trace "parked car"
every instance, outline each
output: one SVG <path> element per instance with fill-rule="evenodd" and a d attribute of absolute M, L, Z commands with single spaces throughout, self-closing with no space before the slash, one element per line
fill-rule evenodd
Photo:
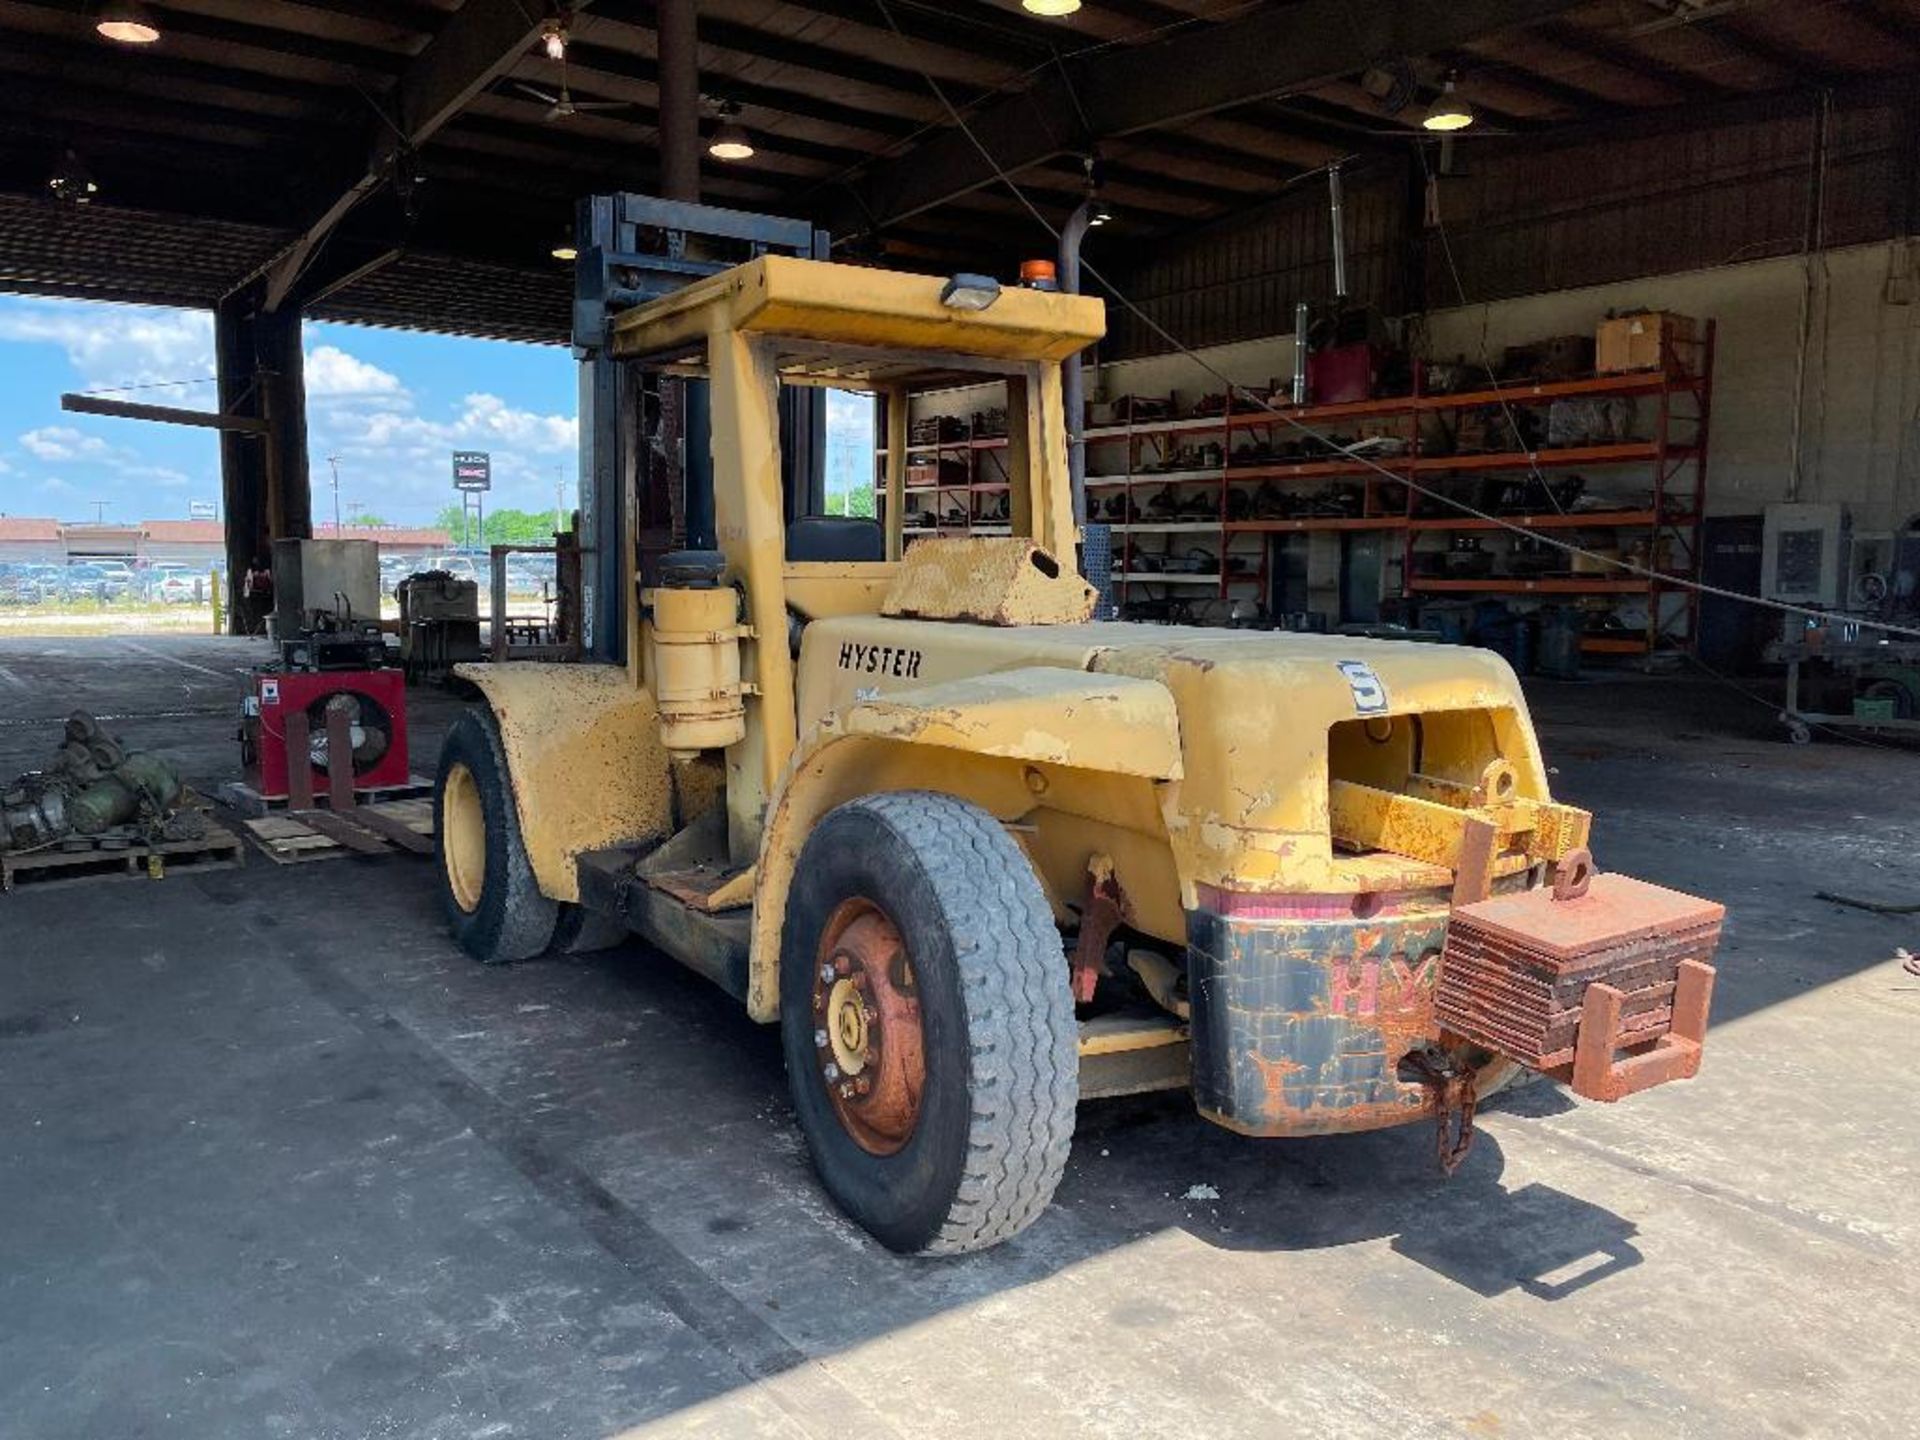
<path fill-rule="evenodd" d="M 461 579 L 471 580 L 477 583 L 490 583 L 489 578 L 473 558 L 463 555 L 453 554 L 439 556 L 422 563 L 420 570 L 441 570 Z"/>
<path fill-rule="evenodd" d="M 119 598 L 133 593 L 138 584 L 138 579 L 131 565 L 125 561 L 105 560 L 92 563 L 100 570 L 107 584 L 109 598 Z"/>
<path fill-rule="evenodd" d="M 121 574 L 111 572 L 104 564 L 93 562 L 70 562 L 61 574 L 59 590 L 60 597 L 67 600 L 92 599 L 103 602 L 125 595 L 131 587 L 131 571 Z"/>
<path fill-rule="evenodd" d="M 31 603 L 41 604 L 58 597 L 62 591 L 63 572 L 61 567 L 45 563 L 36 563 L 25 567 L 38 590 Z"/>
<path fill-rule="evenodd" d="M 0 564 L 0 603 L 30 605 L 39 603 L 43 597 L 42 586 L 34 565 L 18 562 Z"/>
<path fill-rule="evenodd" d="M 169 567 L 155 580 L 150 583 L 148 597 L 164 604 L 193 604 L 208 594 L 205 577 L 188 566 Z"/>
<path fill-rule="evenodd" d="M 183 562 L 160 562 L 149 567 L 141 574 L 141 589 L 146 600 L 180 604 L 183 591 L 185 600 L 192 600 L 202 574 L 194 567 Z"/>

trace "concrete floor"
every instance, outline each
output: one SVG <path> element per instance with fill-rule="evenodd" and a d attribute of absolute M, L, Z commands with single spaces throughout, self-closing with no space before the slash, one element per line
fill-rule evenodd
<path fill-rule="evenodd" d="M 1916 755 L 1833 743 L 1797 751 L 1775 741 L 1766 708 L 1710 685 L 1627 680 L 1540 688 L 1535 701 L 1562 798 L 1595 808 L 1602 863 L 1726 901 L 1732 910 L 1704 1075 L 1607 1108 L 1537 1085 L 1495 1104 L 1460 1175 L 1438 1179 L 1427 1128 L 1300 1142 L 1248 1143 L 1198 1121 L 1179 1097 L 1088 1104 L 1059 1202 L 1016 1244 L 956 1263 L 908 1263 L 882 1252 L 843 1222 L 813 1184 L 787 1105 L 776 1038 L 677 967 L 643 950 L 483 970 L 442 938 L 427 863 L 403 857 L 282 866 L 0 896 L 0 1433 L 10 1437 L 252 1437 L 959 1436 L 1899 1436 L 1920 1434 L 1913 1395 L 1920 1134 L 1907 1064 L 1920 990 L 1890 956 L 1920 945 L 1920 924 L 1815 902 L 1822 887 L 1920 902 L 1912 826 Z M 176 753 L 203 784 L 228 777 L 244 641 L 0 641 L 0 774 L 41 761 L 66 709 L 94 705 L 132 741 Z M 449 705 L 421 703 L 415 763 L 426 764 Z"/>

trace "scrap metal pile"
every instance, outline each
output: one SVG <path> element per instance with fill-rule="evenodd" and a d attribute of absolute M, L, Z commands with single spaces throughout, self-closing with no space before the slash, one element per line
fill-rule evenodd
<path fill-rule="evenodd" d="M 149 752 L 130 750 L 87 712 L 75 711 L 66 721 L 63 741 L 48 769 L 24 774 L 0 794 L 0 850 L 27 851 L 55 844 L 70 836 L 99 837 L 123 828 L 139 839 L 187 838 L 198 829 L 197 816 L 176 812 L 184 787 L 173 763 Z"/>

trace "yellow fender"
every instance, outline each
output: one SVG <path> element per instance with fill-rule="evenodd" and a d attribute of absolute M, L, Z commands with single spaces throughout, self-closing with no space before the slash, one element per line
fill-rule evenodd
<path fill-rule="evenodd" d="M 1182 777 L 1178 718 L 1170 692 L 1153 681 L 1038 665 L 935 684 L 859 702 L 841 716 L 829 716 L 799 749 L 782 780 L 767 820 L 755 880 L 747 1010 L 759 1022 L 777 1019 L 780 940 L 793 873 L 806 840 L 825 813 L 858 796 L 902 789 L 928 789 L 967 798 L 1002 820 L 1015 820 L 1043 804 L 1109 820 L 1158 857 L 1167 855 L 1156 786 Z M 1042 874 L 1057 902 L 1069 876 Z M 1170 864 L 1140 867 L 1171 873 Z"/>
<path fill-rule="evenodd" d="M 455 673 L 482 692 L 498 724 L 522 835 L 540 891 L 553 899 L 579 901 L 576 857 L 586 851 L 665 837 L 673 819 L 669 762 L 661 740 L 654 697 L 633 684 L 624 666 L 532 663 L 457 666 Z"/>

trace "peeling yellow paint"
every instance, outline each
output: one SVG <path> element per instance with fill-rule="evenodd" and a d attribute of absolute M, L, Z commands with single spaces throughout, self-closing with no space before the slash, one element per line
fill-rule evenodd
<path fill-rule="evenodd" d="M 625 667 L 528 663 L 508 665 L 460 665 L 455 673 L 481 690 L 497 720 L 513 786 L 517 815 L 534 873 L 543 893 L 568 902 L 580 899 L 575 857 L 588 850 L 663 837 L 672 829 L 672 783 L 653 698 L 632 686 Z"/>
<path fill-rule="evenodd" d="M 1080 624 L 1090 619 L 1097 596 L 1089 583 L 1029 540 L 1017 537 L 929 537 L 908 548 L 881 606 L 883 616 L 973 622 L 997 626 Z"/>

